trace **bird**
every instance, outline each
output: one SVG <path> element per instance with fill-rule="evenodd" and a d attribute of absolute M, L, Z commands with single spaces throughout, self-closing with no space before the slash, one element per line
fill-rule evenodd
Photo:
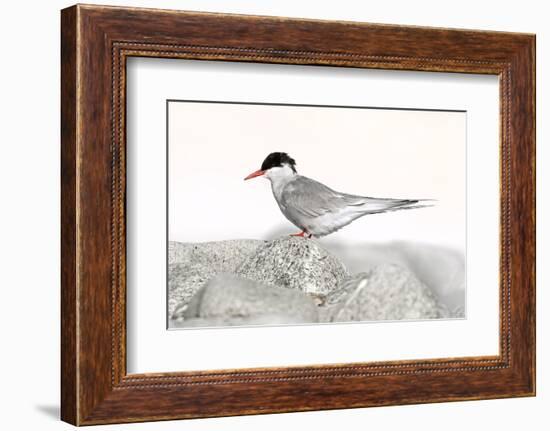
<path fill-rule="evenodd" d="M 362 196 L 335 191 L 322 183 L 297 173 L 295 160 L 284 152 L 272 152 L 264 160 L 260 169 L 249 174 L 244 180 L 248 180 L 258 177 L 264 177 L 270 181 L 273 195 L 283 215 L 302 232 L 291 235 L 308 238 L 325 236 L 337 231 L 357 219 L 366 215 L 383 213 L 400 210 L 422 208 L 432 206 L 429 202 L 434 199 L 403 199 L 381 198 Z"/>

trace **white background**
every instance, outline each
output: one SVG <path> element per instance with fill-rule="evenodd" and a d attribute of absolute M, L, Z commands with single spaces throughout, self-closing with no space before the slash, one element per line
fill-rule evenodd
<path fill-rule="evenodd" d="M 1 357 L 2 381 L 0 387 L 3 405 L 0 425 L 7 429 L 71 429 L 58 421 L 59 377 L 59 9 L 71 3 L 56 0 L 47 2 L 12 2 L 4 4 L 0 19 L 3 47 L 0 87 L 2 112 L 0 181 L 2 196 L 2 209 L 0 213 L 1 257 L 0 285 L 5 294 L 0 315 L 2 326 L 3 348 Z M 499 400 L 262 416 L 100 427 L 106 429 L 255 430 L 259 429 L 310 428 L 321 430 L 348 429 L 466 430 L 484 427 L 501 430 L 544 429 L 550 420 L 548 409 L 550 388 L 548 326 L 549 297 L 544 288 L 548 278 L 542 263 L 548 260 L 549 233 L 542 219 L 550 217 L 548 188 L 540 187 L 550 179 L 541 167 L 550 165 L 550 152 L 547 147 L 549 128 L 544 120 L 539 120 L 537 129 L 538 141 L 538 280 L 538 398 Z M 128 5 L 333 19 L 342 19 L 388 23 L 533 32 L 537 33 L 537 115 L 539 119 L 550 118 L 550 101 L 548 59 L 550 31 L 544 1 L 484 2 L 466 0 L 443 5 L 440 1 L 415 1 L 359 2 L 351 0 L 332 2 L 278 0 L 249 2 L 232 0 L 162 1 L 117 1 L 120 5 Z"/>
<path fill-rule="evenodd" d="M 128 66 L 128 173 L 127 226 L 128 372 L 133 373 L 413 359 L 494 355 L 498 353 L 498 219 L 499 161 L 498 78 L 489 76 L 397 71 L 375 71 L 319 67 L 200 62 L 168 59 L 132 59 Z M 398 106 L 412 108 L 452 109 L 468 111 L 467 128 L 464 113 L 252 106 L 212 105 L 194 105 L 185 111 L 181 103 L 170 107 L 170 196 L 180 194 L 185 198 L 170 202 L 170 238 L 184 240 L 193 234 L 191 241 L 244 238 L 266 238 L 265 224 L 278 223 L 282 217 L 264 180 L 244 182 L 242 173 L 256 169 L 270 146 L 282 145 L 299 160 L 306 174 L 324 179 L 344 191 L 367 187 L 378 190 L 374 195 L 413 197 L 419 190 L 438 201 L 434 208 L 365 218 L 319 242 L 336 241 L 347 245 L 400 240 L 449 246 L 464 250 L 465 168 L 467 163 L 468 190 L 467 319 L 443 320 L 423 322 L 375 322 L 358 324 L 281 326 L 266 328 L 202 329 L 165 331 L 166 243 L 166 205 L 165 100 L 186 98 L 197 100 L 235 100 L 363 106 Z M 255 126 L 242 133 L 238 124 L 253 113 Z M 313 119 L 328 126 L 316 126 L 324 137 L 311 140 Z M 348 129 L 331 138 L 340 140 L 336 150 L 330 139 L 335 130 Z M 307 127 L 288 126 L 297 118 Z M 214 124 L 220 132 L 200 132 Z M 268 121 L 273 121 L 281 131 L 272 132 Z M 263 209 L 255 222 L 247 218 Z M 237 203 L 237 196 L 253 205 Z M 257 114 L 267 108 L 269 116 Z"/>
<path fill-rule="evenodd" d="M 298 173 L 320 181 L 338 191 L 368 196 L 391 198 L 428 198 L 438 200 L 434 207 L 420 211 L 404 211 L 363 218 L 319 242 L 334 241 L 347 245 L 400 240 L 449 246 L 464 253 L 466 206 L 466 115 L 470 120 L 476 113 L 431 111 L 395 110 L 170 102 L 169 187 L 169 241 L 198 242 L 242 238 L 272 239 L 273 231 L 291 233 L 299 231 L 281 213 L 273 197 L 269 181 L 263 178 L 245 182 L 243 177 L 259 169 L 264 158 L 272 151 L 286 151 L 296 160 Z M 167 76 L 157 69 L 164 90 L 170 77 L 179 88 L 171 92 L 189 93 L 188 87 L 206 87 L 209 95 L 234 87 L 233 96 L 243 100 L 273 100 L 307 101 L 314 94 L 318 100 L 333 104 L 335 93 L 341 103 L 352 96 L 359 104 L 377 101 L 388 104 L 387 94 L 399 95 L 403 105 L 404 93 L 414 87 L 411 103 L 433 109 L 434 99 L 445 106 L 445 100 L 453 100 L 453 106 L 471 104 L 485 98 L 490 102 L 498 92 L 498 78 L 494 76 L 397 72 L 388 75 L 387 71 L 309 67 L 277 65 L 240 65 L 234 70 L 244 73 L 245 84 L 229 86 L 222 77 L 230 81 L 235 76 L 210 63 L 184 80 L 181 72 Z M 496 178 L 489 186 L 498 189 L 498 119 L 492 122 L 478 117 L 478 125 L 489 129 L 480 139 L 480 145 L 471 144 L 470 159 L 477 160 L 474 149 L 486 148 L 492 131 L 496 157 L 492 164 L 479 163 L 485 177 Z M 498 198 L 489 201 L 485 189 L 483 202 L 490 206 L 489 218 L 498 210 Z M 269 72 L 251 85 L 253 70 Z M 157 117 L 143 116 L 143 128 L 150 126 Z M 468 131 L 473 133 L 480 130 L 469 122 Z M 159 150 L 154 140 L 142 143 Z M 488 113 L 498 117 L 498 104 Z M 152 110 L 158 106 L 158 98 L 151 100 Z M 454 86 L 452 96 L 442 92 Z M 414 83 L 402 83 L 406 76 Z M 340 79 L 329 76 L 333 70 Z M 494 230 L 498 237 L 498 220 Z M 188 62 L 182 62 L 182 72 Z"/>

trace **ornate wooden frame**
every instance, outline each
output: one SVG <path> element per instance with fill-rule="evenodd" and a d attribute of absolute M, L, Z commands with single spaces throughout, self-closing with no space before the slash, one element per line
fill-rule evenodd
<path fill-rule="evenodd" d="M 398 26 L 110 7 L 77 5 L 62 11 L 61 43 L 62 49 L 62 150 L 62 340 L 61 419 L 77 425 L 374 406 L 535 395 L 535 35 Z M 320 366 L 128 375 L 126 371 L 125 329 L 125 67 L 128 56 L 138 56 L 252 62 L 492 74 L 500 76 L 501 182 L 500 355 L 492 357 L 467 357 L 414 361 L 343 364 Z"/>

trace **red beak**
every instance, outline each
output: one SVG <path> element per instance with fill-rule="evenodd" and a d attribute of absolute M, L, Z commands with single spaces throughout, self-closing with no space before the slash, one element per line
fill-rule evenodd
<path fill-rule="evenodd" d="M 265 174 L 265 171 L 262 170 L 258 170 L 254 172 L 247 176 L 244 180 L 248 180 L 256 177 L 261 176 Z"/>

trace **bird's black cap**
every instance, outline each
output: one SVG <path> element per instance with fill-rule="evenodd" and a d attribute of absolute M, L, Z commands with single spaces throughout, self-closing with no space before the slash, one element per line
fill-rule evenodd
<path fill-rule="evenodd" d="M 283 164 L 287 163 L 296 174 L 295 167 L 296 163 L 294 159 L 290 157 L 287 153 L 281 152 L 274 152 L 269 154 L 263 162 L 261 168 L 262 171 L 265 171 L 271 168 L 276 167 L 282 167 Z"/>

